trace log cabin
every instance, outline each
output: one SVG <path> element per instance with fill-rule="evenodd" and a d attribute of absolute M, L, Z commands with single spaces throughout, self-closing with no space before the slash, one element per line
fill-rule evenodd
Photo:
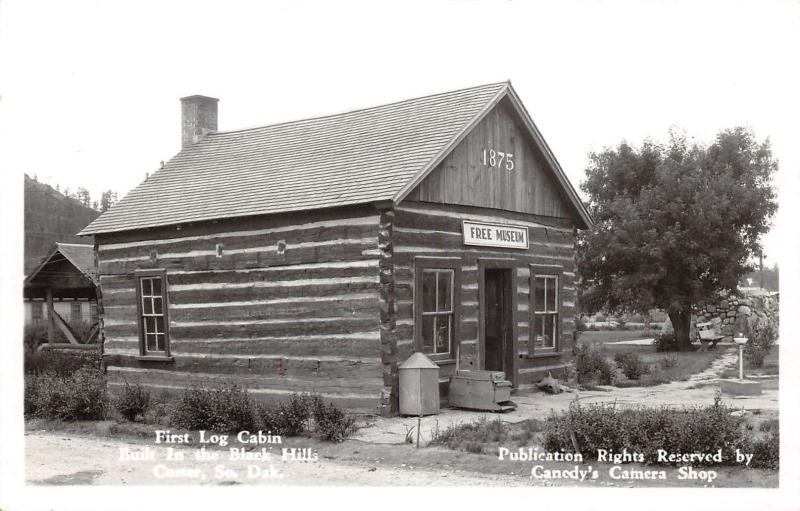
<path fill-rule="evenodd" d="M 548 374 L 565 370 L 562 353 L 571 346 L 576 298 L 574 259 L 575 234 L 591 224 L 590 216 L 511 85 L 500 82 L 317 118 L 241 130 L 217 131 L 217 98 L 196 95 L 182 98 L 182 149 L 178 154 L 79 234 L 94 236 L 100 286 L 105 364 L 111 386 L 134 380 L 156 389 L 179 390 L 192 383 L 237 381 L 258 398 L 274 401 L 294 392 L 315 392 L 343 407 L 370 413 L 393 414 L 397 411 L 398 365 L 419 350 L 440 366 L 440 393 L 446 403 L 448 378 L 457 368 L 503 371 L 519 392 Z"/>

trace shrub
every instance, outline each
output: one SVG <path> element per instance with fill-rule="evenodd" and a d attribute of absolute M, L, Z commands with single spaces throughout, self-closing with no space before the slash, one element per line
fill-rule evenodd
<path fill-rule="evenodd" d="M 655 339 L 656 351 L 661 352 L 671 352 L 678 351 L 678 348 L 674 332 L 661 332 Z"/>
<path fill-rule="evenodd" d="M 577 345 L 574 351 L 575 355 L 574 363 L 578 383 L 585 383 L 596 380 L 601 384 L 608 385 L 613 384 L 615 377 L 615 369 L 611 362 L 607 360 L 602 352 L 585 344 Z"/>
<path fill-rule="evenodd" d="M 575 328 L 577 332 L 582 332 L 587 330 L 587 323 L 584 317 L 582 316 L 578 316 L 575 320 Z"/>
<path fill-rule="evenodd" d="M 314 422 L 314 430 L 315 436 L 321 440 L 336 442 L 341 442 L 349 436 L 355 431 L 355 418 L 350 414 L 338 408 L 332 403 L 327 404 L 318 396 L 314 396 L 312 403 L 312 410 Z"/>
<path fill-rule="evenodd" d="M 744 354 L 750 368 L 759 368 L 763 366 L 764 360 L 771 350 L 777 337 L 777 333 L 775 327 L 770 323 L 768 323 L 754 328 L 750 338 L 744 348 Z"/>
<path fill-rule="evenodd" d="M 124 418 L 133 423 L 138 416 L 144 416 L 150 404 L 150 392 L 139 383 L 131 385 L 126 381 L 124 386 L 120 394 L 115 401 L 115 407 Z"/>
<path fill-rule="evenodd" d="M 620 352 L 615 355 L 614 359 L 618 367 L 620 367 L 625 375 L 628 379 L 638 380 L 643 375 L 649 373 L 649 366 L 643 362 L 638 354 L 634 352 Z"/>
<path fill-rule="evenodd" d="M 778 424 L 776 420 L 768 429 L 768 435 L 764 438 L 751 440 L 748 448 L 753 455 L 753 458 L 749 466 L 755 468 L 779 469 L 779 463 L 780 451 L 779 447 L 780 439 Z M 761 426 L 763 427 L 768 422 L 764 422 Z"/>
<path fill-rule="evenodd" d="M 549 452 L 564 451 L 574 452 L 573 437 L 582 455 L 587 458 L 596 459 L 598 449 L 605 449 L 620 453 L 622 449 L 643 454 L 646 463 L 656 463 L 658 450 L 663 449 L 669 452 L 699 452 L 712 454 L 722 449 L 724 462 L 733 463 L 735 449 L 746 444 L 742 427 L 743 418 L 729 415 L 733 409 L 723 406 L 718 398 L 713 405 L 678 410 L 667 407 L 643 407 L 620 410 L 611 405 L 597 404 L 582 406 L 576 402 L 571 404 L 568 410 L 559 414 L 552 413 L 545 423 L 545 447 Z"/>
<path fill-rule="evenodd" d="M 604 322 L 607 320 L 607 316 L 605 314 L 601 313 L 596 313 L 593 319 L 594 322 Z"/>
<path fill-rule="evenodd" d="M 67 376 L 84 367 L 99 370 L 102 356 L 99 350 L 66 350 L 51 350 L 26 352 L 24 360 L 24 369 L 25 373 L 30 374 L 53 373 L 60 376 Z"/>
<path fill-rule="evenodd" d="M 672 353 L 671 355 L 664 356 L 659 360 L 659 364 L 662 369 L 667 370 L 677 366 L 678 362 L 678 357 L 676 353 Z"/>
<path fill-rule="evenodd" d="M 289 399 L 279 404 L 277 411 L 277 431 L 286 436 L 298 436 L 304 433 L 307 429 L 309 420 L 312 415 L 312 399 L 310 395 L 294 393 L 290 395 Z"/>
<path fill-rule="evenodd" d="M 234 383 L 227 383 L 216 387 L 206 388 L 193 385 L 185 390 L 176 405 L 171 418 L 175 426 L 185 429 L 194 430 L 209 430 L 223 432 L 236 432 L 244 430 L 255 430 L 257 425 L 256 408 L 253 404 L 246 390 Z"/>
<path fill-rule="evenodd" d="M 43 373 L 26 376 L 25 403 L 25 415 L 51 419 L 57 419 L 69 421 L 80 420 L 96 420 L 105 418 L 108 402 L 105 381 L 101 372 L 93 368 L 82 367 L 70 375 L 64 376 L 53 373 Z"/>

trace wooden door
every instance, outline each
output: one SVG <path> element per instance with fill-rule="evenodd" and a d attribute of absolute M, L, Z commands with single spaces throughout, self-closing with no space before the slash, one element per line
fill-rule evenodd
<path fill-rule="evenodd" d="M 510 351 L 511 341 L 511 322 L 509 291 L 510 280 L 509 269 L 485 269 L 484 318 L 484 369 L 492 371 L 505 371 L 508 378 L 512 369 L 509 363 L 508 355 Z"/>

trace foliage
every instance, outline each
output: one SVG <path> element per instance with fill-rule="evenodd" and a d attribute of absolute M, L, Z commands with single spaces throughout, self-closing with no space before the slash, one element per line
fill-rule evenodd
<path fill-rule="evenodd" d="M 655 308 L 666 310 L 675 327 L 678 348 L 684 349 L 690 346 L 689 330 L 692 305 L 701 302 L 718 291 L 735 289 L 740 278 L 752 268 L 747 264 L 752 256 L 760 252 L 759 237 L 768 231 L 770 219 L 778 208 L 771 178 L 777 168 L 768 140 L 759 144 L 751 132 L 741 127 L 719 132 L 712 145 L 690 144 L 685 136 L 672 133 L 668 144 L 662 145 L 647 140 L 638 150 L 624 142 L 615 148 L 592 154 L 582 188 L 589 197 L 589 209 L 595 221 L 593 228 L 580 234 L 578 244 L 578 268 L 581 275 L 581 305 L 590 312 L 602 309 L 642 313 Z"/>
<path fill-rule="evenodd" d="M 130 422 L 134 422 L 138 416 L 144 416 L 150 404 L 151 397 L 150 392 L 139 383 L 131 385 L 126 381 L 122 390 L 114 402 L 115 407 L 124 418 Z"/>
<path fill-rule="evenodd" d="M 292 393 L 288 400 L 282 402 L 277 406 L 276 415 L 276 427 L 274 431 L 286 436 L 299 436 L 305 432 L 312 414 L 312 398 L 307 394 L 302 394 Z"/>
<path fill-rule="evenodd" d="M 661 332 L 655 339 L 656 351 L 661 352 L 671 352 L 678 351 L 678 346 L 674 332 Z"/>
<path fill-rule="evenodd" d="M 578 383 L 587 383 L 592 381 L 596 381 L 604 385 L 612 385 L 615 379 L 615 368 L 611 362 L 607 359 L 602 351 L 586 344 L 581 344 L 576 346 L 573 352 L 575 356 L 574 361 L 574 365 Z"/>
<path fill-rule="evenodd" d="M 777 332 L 775 327 L 771 322 L 755 326 L 750 338 L 744 348 L 745 361 L 746 359 L 750 368 L 759 368 L 763 366 L 765 357 L 769 354 L 772 349 L 777 338 Z"/>
<path fill-rule="evenodd" d="M 171 419 L 174 425 L 181 428 L 191 430 L 208 430 L 222 432 L 238 432 L 244 430 L 256 430 L 257 423 L 256 410 L 246 390 L 234 382 L 220 385 L 207 388 L 193 385 L 185 389 L 175 406 Z"/>
<path fill-rule="evenodd" d="M 298 436 L 309 433 L 321 440 L 336 442 L 341 442 L 356 431 L 355 417 L 349 413 L 337 407 L 332 403 L 326 403 L 319 395 L 292 393 L 287 400 L 272 405 L 259 405 L 256 409 L 256 413 L 260 422 L 260 428 L 284 436 Z"/>
<path fill-rule="evenodd" d="M 621 453 L 623 449 L 643 454 L 646 463 L 656 463 L 659 448 L 672 453 L 688 453 L 695 452 L 712 454 L 722 449 L 724 463 L 734 464 L 735 460 L 735 449 L 746 445 L 747 439 L 742 425 L 743 418 L 731 415 L 732 409 L 723 405 L 718 398 L 713 405 L 678 410 L 665 406 L 622 409 L 606 404 L 581 405 L 577 402 L 572 403 L 567 411 L 551 414 L 545 422 L 545 449 L 552 452 L 560 451 L 575 452 L 574 443 L 585 458 L 596 459 L 598 449 L 612 450 L 616 453 Z"/>
<path fill-rule="evenodd" d="M 490 419 L 485 416 L 471 422 L 463 423 L 452 423 L 442 430 L 438 426 L 433 430 L 429 446 L 439 446 L 478 454 L 494 445 L 505 446 L 517 446 L 521 447 L 529 445 L 535 434 L 542 431 L 543 425 L 541 421 L 534 419 L 527 419 L 517 423 L 511 424 L 504 422 L 499 418 Z"/>
<path fill-rule="evenodd" d="M 99 370 L 102 356 L 98 350 L 66 350 L 53 350 L 26 352 L 24 359 L 24 370 L 26 374 L 30 374 L 53 373 L 62 376 L 67 376 L 84 367 Z"/>
<path fill-rule="evenodd" d="M 105 418 L 108 402 L 104 377 L 99 370 L 86 367 L 82 367 L 67 375 L 61 375 L 51 372 L 46 372 L 26 375 L 25 380 L 24 410 L 25 416 L 69 421 L 82 420 L 96 420 Z"/>
<path fill-rule="evenodd" d="M 312 402 L 312 414 L 314 421 L 314 435 L 321 440 L 336 442 L 341 442 L 351 435 L 355 430 L 355 417 L 339 408 L 332 403 L 326 403 L 318 396 L 314 396 Z"/>
<path fill-rule="evenodd" d="M 585 318 L 582 316 L 577 316 L 575 320 L 575 327 L 576 331 L 581 332 L 583 332 L 587 330 L 587 324 Z"/>
<path fill-rule="evenodd" d="M 753 458 L 749 466 L 753 468 L 779 469 L 780 446 L 779 420 L 775 419 L 761 423 L 759 430 L 766 433 L 764 437 L 752 439 L 748 442 L 746 449 L 753 454 Z"/>
<path fill-rule="evenodd" d="M 614 361 L 628 379 L 638 380 L 643 375 L 649 373 L 649 368 L 647 364 L 643 362 L 640 356 L 636 352 L 630 351 L 628 352 L 620 352 L 614 355 Z"/>

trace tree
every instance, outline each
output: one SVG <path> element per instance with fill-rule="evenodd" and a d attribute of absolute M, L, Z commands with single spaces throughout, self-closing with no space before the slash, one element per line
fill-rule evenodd
<path fill-rule="evenodd" d="M 592 229 L 581 234 L 578 241 L 578 264 L 582 308 L 591 313 L 606 308 L 613 311 L 643 313 L 655 308 L 664 310 L 672 321 L 679 349 L 690 349 L 689 335 L 692 309 L 722 291 L 735 291 L 741 277 L 753 269 L 748 263 L 753 255 L 760 252 L 760 236 L 768 231 L 770 219 L 777 209 L 776 194 L 772 187 L 772 177 L 777 168 L 768 140 L 758 144 L 752 132 L 743 128 L 721 131 L 711 145 L 689 144 L 684 135 L 672 133 L 666 146 L 647 141 L 637 150 L 623 141 L 617 148 L 591 154 L 582 189 L 589 197 L 589 208 L 595 220 Z"/>
<path fill-rule="evenodd" d="M 90 192 L 86 189 L 82 187 L 79 187 L 76 193 L 76 197 L 85 207 L 90 207 L 91 201 Z"/>
<path fill-rule="evenodd" d="M 108 189 L 107 191 L 102 192 L 100 202 L 100 211 L 104 213 L 106 211 L 117 202 L 117 193 Z"/>

